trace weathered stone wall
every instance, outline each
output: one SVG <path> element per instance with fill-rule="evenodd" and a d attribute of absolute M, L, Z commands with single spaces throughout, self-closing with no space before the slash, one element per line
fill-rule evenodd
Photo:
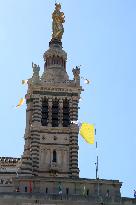
<path fill-rule="evenodd" d="M 113 198 L 114 199 L 103 199 L 103 200 L 99 198 L 92 198 L 76 195 L 71 196 L 61 195 L 52 195 L 34 194 L 19 194 L 21 193 L 8 194 L 4 193 L 6 194 L 0 194 L 0 205 L 50 205 L 48 204 L 57 205 L 96 205 L 100 204 L 107 205 L 136 205 L 136 199 L 123 198 L 119 201 Z"/>
<path fill-rule="evenodd" d="M 120 191 L 121 183 L 117 180 L 101 180 L 103 179 L 96 180 L 86 179 L 76 178 L 74 179 L 58 177 L 52 177 L 48 178 L 42 177 L 35 177 L 31 178 L 27 177 L 21 178 L 23 177 L 19 178 L 15 178 L 14 181 L 15 185 L 15 189 L 19 188 L 20 193 L 24 193 L 25 192 L 30 193 L 30 187 L 33 194 L 37 193 L 41 193 L 51 195 L 53 194 L 58 195 L 61 189 L 61 191 L 63 195 L 75 195 L 91 197 L 95 198 L 99 195 L 103 198 L 107 197 L 110 198 L 115 198 L 119 200 L 120 200 L 121 196 Z"/>

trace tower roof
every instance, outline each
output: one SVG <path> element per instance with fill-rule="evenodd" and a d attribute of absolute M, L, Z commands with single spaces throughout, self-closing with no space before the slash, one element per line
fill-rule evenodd
<path fill-rule="evenodd" d="M 61 43 L 62 36 L 64 32 L 63 23 L 65 22 L 64 17 L 65 19 L 64 13 L 60 11 L 61 7 L 61 5 L 59 4 L 55 4 L 55 9 L 52 15 L 53 22 L 52 23 L 52 38 L 50 42 L 49 43 L 49 49 L 45 52 L 43 57 L 45 62 L 43 78 L 41 78 L 45 81 L 62 82 L 63 82 L 70 79 L 69 78 L 68 75 L 66 71 L 66 66 L 67 54 L 62 48 L 62 41 Z"/>

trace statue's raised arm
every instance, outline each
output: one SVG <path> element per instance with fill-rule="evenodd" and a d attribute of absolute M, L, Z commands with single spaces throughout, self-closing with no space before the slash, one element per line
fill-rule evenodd
<path fill-rule="evenodd" d="M 52 35 L 52 39 L 56 39 L 60 41 L 61 41 L 63 33 L 64 33 L 63 23 L 65 22 L 64 17 L 65 19 L 64 13 L 59 10 L 61 10 L 61 6 L 59 2 L 59 4 L 56 3 L 55 5 L 55 9 L 52 15 L 53 22 L 52 23 L 52 33 L 53 31 Z"/>

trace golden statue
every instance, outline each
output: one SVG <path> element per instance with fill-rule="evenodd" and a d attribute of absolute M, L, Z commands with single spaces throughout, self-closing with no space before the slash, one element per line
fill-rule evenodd
<path fill-rule="evenodd" d="M 52 15 L 53 22 L 52 23 L 52 31 L 53 31 L 52 35 L 52 39 L 56 39 L 60 41 L 61 41 L 62 37 L 62 36 L 64 32 L 63 24 L 65 21 L 64 19 L 65 17 L 63 12 L 60 12 L 61 8 L 61 4 L 59 3 L 60 4 L 55 3 L 55 9 Z"/>

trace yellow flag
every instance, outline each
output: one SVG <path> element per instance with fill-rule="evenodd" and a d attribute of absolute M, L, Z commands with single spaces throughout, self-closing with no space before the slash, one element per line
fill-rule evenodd
<path fill-rule="evenodd" d="M 95 144 L 94 143 L 95 129 L 93 124 L 85 123 L 86 122 L 82 123 L 82 125 L 79 132 L 81 136 L 85 139 L 87 143 L 91 144 Z"/>
<path fill-rule="evenodd" d="M 21 98 L 17 106 L 15 107 L 17 108 L 21 107 L 20 106 L 24 104 L 25 100 L 24 98 Z"/>

